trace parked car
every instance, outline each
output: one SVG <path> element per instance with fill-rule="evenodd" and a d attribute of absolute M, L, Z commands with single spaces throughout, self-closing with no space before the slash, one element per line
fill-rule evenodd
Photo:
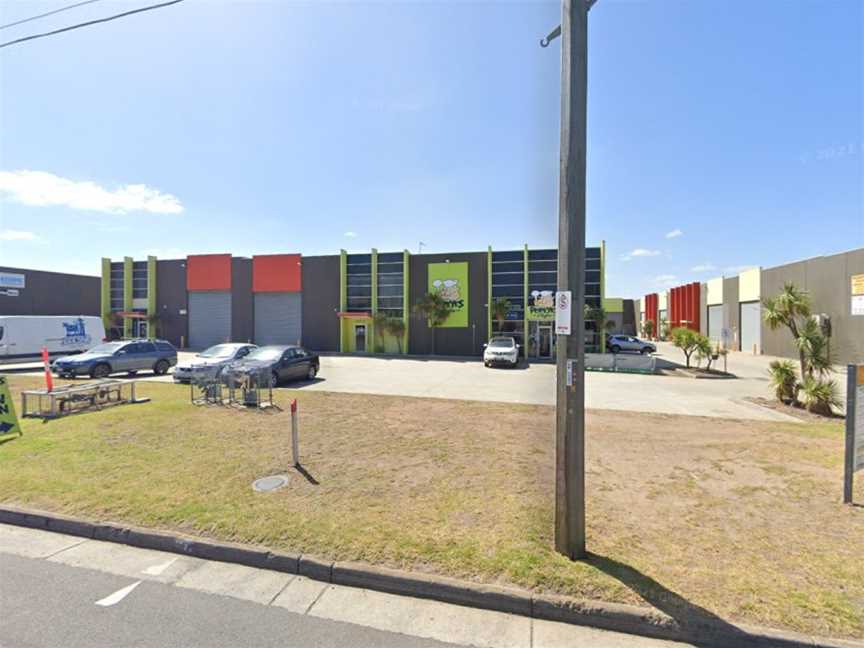
<path fill-rule="evenodd" d="M 251 352 L 258 348 L 257 345 L 245 343 L 226 343 L 212 346 L 197 355 L 190 361 L 179 364 L 175 367 L 173 374 L 173 382 L 189 383 L 194 377 L 199 379 L 208 377 L 217 378 L 225 367 L 234 361 L 245 357 Z"/>
<path fill-rule="evenodd" d="M 486 367 L 494 365 L 505 365 L 513 367 L 517 366 L 519 359 L 519 350 L 520 346 L 513 337 L 493 337 L 484 347 L 483 360 Z"/>
<path fill-rule="evenodd" d="M 633 336 L 623 335 L 611 335 L 607 337 L 606 349 L 614 353 L 618 353 L 622 351 L 628 351 L 637 352 L 643 354 L 656 353 L 656 346 L 652 343 L 645 341 Z"/>
<path fill-rule="evenodd" d="M 41 358 L 42 347 L 46 348 L 51 356 L 66 355 L 83 352 L 106 340 L 102 318 L 95 316 L 71 315 L 69 316 L 0 316 L 0 363 L 9 363 L 37 361 Z"/>
<path fill-rule="evenodd" d="M 177 363 L 177 351 L 171 343 L 163 340 L 138 339 L 134 340 L 110 342 L 98 345 L 79 355 L 57 359 L 52 364 L 52 371 L 60 377 L 72 377 L 80 375 L 88 375 L 93 378 L 104 378 L 112 374 L 122 372 L 133 375 L 142 370 L 151 370 L 158 375 L 163 375 Z"/>
<path fill-rule="evenodd" d="M 284 381 L 303 379 L 310 380 L 315 378 L 320 368 L 320 363 L 318 355 L 299 346 L 293 345 L 270 345 L 256 348 L 245 357 L 230 363 L 223 370 L 223 375 L 229 380 L 236 380 L 247 374 L 263 374 L 267 376 L 271 385 L 275 386 Z"/>

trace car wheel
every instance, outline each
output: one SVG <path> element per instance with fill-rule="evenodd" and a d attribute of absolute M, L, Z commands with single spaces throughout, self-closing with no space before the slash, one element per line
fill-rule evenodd
<path fill-rule="evenodd" d="M 111 369 L 109 365 L 105 363 L 100 363 L 95 366 L 91 369 L 90 376 L 95 379 L 100 379 L 105 378 L 110 375 Z"/>
<path fill-rule="evenodd" d="M 612 353 L 616 354 L 620 352 L 620 350 L 621 350 L 619 345 L 613 345 L 611 348 Z"/>
<path fill-rule="evenodd" d="M 270 380 L 270 386 L 273 387 L 277 387 L 279 383 L 279 377 L 277 372 L 272 370 Z"/>
<path fill-rule="evenodd" d="M 487 369 L 488 368 L 490 367 L 490 363 L 484 361 L 484 365 Z"/>
<path fill-rule="evenodd" d="M 136 370 L 132 370 L 134 371 L 128 371 L 126 376 L 133 377 L 139 372 Z"/>
<path fill-rule="evenodd" d="M 651 351 L 650 349 L 646 347 L 641 350 L 641 354 L 644 355 L 646 355 L 650 353 Z"/>
<path fill-rule="evenodd" d="M 307 379 L 311 381 L 312 380 L 314 380 L 317 374 L 317 369 L 315 365 L 310 365 L 307 375 Z"/>
<path fill-rule="evenodd" d="M 153 370 L 156 375 L 165 375 L 170 367 L 169 361 L 163 359 L 158 361 L 155 365 Z"/>

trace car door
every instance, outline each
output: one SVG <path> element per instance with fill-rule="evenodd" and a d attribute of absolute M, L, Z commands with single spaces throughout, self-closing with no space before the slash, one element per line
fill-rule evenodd
<path fill-rule="evenodd" d="M 297 357 L 296 363 L 297 371 L 296 377 L 302 379 L 308 377 L 310 365 L 312 359 L 311 354 L 304 349 L 300 348 L 295 349 Z"/>
<path fill-rule="evenodd" d="M 281 380 L 289 380 L 293 378 L 295 369 L 294 364 L 295 358 L 294 349 L 288 349 L 283 352 L 279 365 L 278 372 Z"/>
<path fill-rule="evenodd" d="M 114 353 L 111 364 L 113 372 L 120 372 L 133 370 L 138 343 L 130 343 L 124 345 Z"/>
<path fill-rule="evenodd" d="M 134 370 L 147 370 L 153 368 L 158 358 L 155 344 L 151 342 L 142 342 L 137 344 L 137 348 L 133 356 Z"/>

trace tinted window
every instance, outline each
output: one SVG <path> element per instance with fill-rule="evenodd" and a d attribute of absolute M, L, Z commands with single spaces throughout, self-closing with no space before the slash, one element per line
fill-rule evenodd
<path fill-rule="evenodd" d="M 244 357 L 249 354 L 252 349 L 251 347 L 242 347 L 237 351 L 236 358 L 240 358 Z"/>
<path fill-rule="evenodd" d="M 174 352 L 174 348 L 171 344 L 163 342 L 156 342 L 156 346 L 159 351 L 166 352 L 170 352 L 168 353 Z"/>
<path fill-rule="evenodd" d="M 141 353 L 156 353 L 156 348 L 154 344 L 150 342 L 137 343 L 137 350 L 134 352 Z"/>

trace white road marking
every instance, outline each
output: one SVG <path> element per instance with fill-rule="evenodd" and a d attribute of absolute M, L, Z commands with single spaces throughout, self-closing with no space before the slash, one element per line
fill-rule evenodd
<path fill-rule="evenodd" d="M 148 575 L 156 576 L 160 575 L 169 568 L 172 564 L 178 560 L 178 557 L 176 557 L 167 561 L 167 562 L 149 567 L 141 572 Z"/>
<path fill-rule="evenodd" d="M 139 585 L 140 585 L 142 581 L 138 581 L 123 588 L 94 603 L 97 605 L 105 607 L 112 606 L 120 602 Z"/>

